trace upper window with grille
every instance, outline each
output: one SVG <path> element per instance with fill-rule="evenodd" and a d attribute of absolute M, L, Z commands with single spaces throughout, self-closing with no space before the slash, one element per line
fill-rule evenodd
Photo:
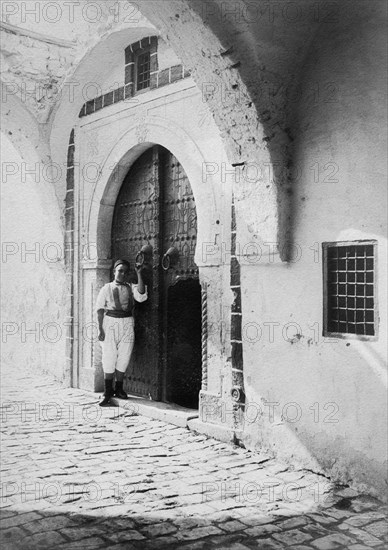
<path fill-rule="evenodd" d="M 137 91 L 145 89 L 150 86 L 150 76 L 151 64 L 150 51 L 148 50 L 143 53 L 139 53 L 136 57 L 136 89 Z"/>
<path fill-rule="evenodd" d="M 147 36 L 135 43 L 131 44 L 125 48 L 125 98 L 133 97 L 136 93 L 157 88 L 158 80 L 158 38 L 155 36 Z"/>
<path fill-rule="evenodd" d="M 324 336 L 336 336 L 353 335 L 367 337 L 374 337 L 377 333 L 376 280 L 376 241 L 360 241 L 354 242 L 323 243 L 324 289 Z"/>

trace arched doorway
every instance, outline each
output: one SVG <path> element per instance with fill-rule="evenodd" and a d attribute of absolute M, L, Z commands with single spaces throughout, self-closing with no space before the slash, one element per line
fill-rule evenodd
<path fill-rule="evenodd" d="M 112 258 L 126 257 L 133 268 L 139 252 L 143 249 L 142 258 L 145 264 L 144 278 L 148 288 L 149 300 L 142 304 L 136 304 L 135 313 L 136 330 L 135 335 L 135 349 L 127 372 L 126 387 L 128 392 L 158 400 L 170 401 L 187 407 L 197 407 L 201 380 L 201 298 L 198 269 L 194 262 L 197 233 L 197 218 L 194 198 L 188 178 L 181 165 L 171 152 L 160 146 L 153 146 L 144 152 L 132 166 L 124 180 L 115 205 L 112 229 Z"/>

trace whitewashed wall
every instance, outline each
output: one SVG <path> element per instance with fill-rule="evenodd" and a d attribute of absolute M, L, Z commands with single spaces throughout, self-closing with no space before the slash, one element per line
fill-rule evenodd
<path fill-rule="evenodd" d="M 323 468 L 340 481 L 373 486 L 377 494 L 382 492 L 382 480 L 386 478 L 386 397 L 387 301 L 386 180 L 386 130 L 383 113 L 387 112 L 383 91 L 386 85 L 383 67 L 380 61 L 384 56 L 385 30 L 379 20 L 364 20 L 322 29 L 316 38 L 304 69 L 301 99 L 295 106 L 293 133 L 295 137 L 292 197 L 292 237 L 295 261 L 287 264 L 258 262 L 242 269 L 244 323 L 246 327 L 244 345 L 244 363 L 247 393 L 252 404 L 246 426 L 247 444 L 264 446 L 283 456 L 301 459 L 308 467 Z M 378 241 L 377 264 L 377 289 L 379 316 L 378 339 L 366 341 L 350 337 L 335 341 L 322 336 L 323 309 L 322 242 L 356 240 L 374 239 Z M 269 414 L 271 407 L 262 401 L 274 403 L 274 419 Z"/>

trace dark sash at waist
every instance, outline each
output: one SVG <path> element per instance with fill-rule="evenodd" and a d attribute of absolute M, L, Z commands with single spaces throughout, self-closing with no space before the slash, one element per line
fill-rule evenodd
<path fill-rule="evenodd" d="M 111 310 L 109 310 L 104 313 L 108 316 L 116 318 L 123 318 L 132 317 L 132 313 L 129 311 Z"/>

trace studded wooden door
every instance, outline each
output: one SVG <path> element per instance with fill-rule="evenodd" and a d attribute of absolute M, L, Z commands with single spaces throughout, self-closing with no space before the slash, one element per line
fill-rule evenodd
<path fill-rule="evenodd" d="M 136 303 L 135 312 L 135 347 L 126 377 L 126 389 L 131 393 L 149 397 L 155 400 L 165 400 L 192 407 L 196 406 L 201 382 L 201 323 L 200 290 L 197 267 L 194 262 L 197 228 L 197 221 L 195 203 L 188 178 L 178 160 L 167 150 L 159 146 L 154 146 L 141 155 L 131 168 L 123 183 L 115 207 L 112 232 L 112 258 L 125 257 L 134 267 L 136 259 L 144 260 L 144 279 L 148 289 L 149 299 L 142 304 Z M 133 281 L 137 277 L 132 270 Z M 143 254 L 138 256 L 142 248 Z"/>

